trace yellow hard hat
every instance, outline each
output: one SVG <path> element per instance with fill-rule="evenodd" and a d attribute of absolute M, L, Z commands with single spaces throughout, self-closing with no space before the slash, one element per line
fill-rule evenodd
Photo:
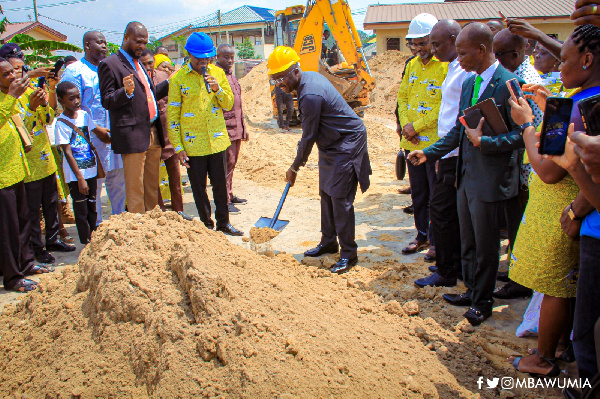
<path fill-rule="evenodd" d="M 277 46 L 274 50 L 269 57 L 267 62 L 268 72 L 269 75 L 277 74 L 286 70 L 295 63 L 299 62 L 300 58 L 294 49 L 286 46 Z"/>
<path fill-rule="evenodd" d="M 345 69 L 349 68 L 350 67 L 348 63 L 345 61 L 344 60 L 341 64 L 341 67 Z"/>

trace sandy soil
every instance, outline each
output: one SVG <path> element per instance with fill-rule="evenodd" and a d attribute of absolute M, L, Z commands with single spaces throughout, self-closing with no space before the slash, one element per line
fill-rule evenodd
<path fill-rule="evenodd" d="M 561 397 L 559 390 L 500 391 L 477 388 L 477 379 L 507 376 L 520 377 L 504 359 L 510 354 L 523 353 L 536 341 L 514 337 L 528 300 L 497 301 L 493 317 L 476 329 L 460 318 L 465 309 L 448 306 L 441 298 L 442 293 L 464 291 L 462 283 L 455 288 L 416 289 L 412 281 L 429 274 L 422 254 L 403 256 L 400 249 L 414 238 L 413 218 L 401 210 L 410 203 L 410 197 L 396 192 L 409 182 L 395 180 L 393 168 L 398 143 L 393 116 L 385 111 L 394 108 L 393 79 L 378 87 L 373 106 L 365 115 L 373 172 L 371 188 L 355 200 L 359 266 L 341 277 L 324 270 L 336 261 L 335 256 L 303 260 L 302 252 L 318 243 L 320 219 L 316 149 L 291 190 L 279 218 L 291 221 L 279 235 L 263 243 L 208 231 L 198 222 L 183 222 L 174 213 L 114 216 L 95 233 L 92 245 L 74 254 L 58 255 L 58 272 L 42 277 L 41 291 L 25 295 L 0 291 L 0 395 L 4 396 L 55 397 L 201 397 L 430 397 Z M 234 181 L 235 194 L 248 200 L 240 215 L 231 215 L 232 224 L 248 234 L 260 216 L 272 217 L 285 184 L 284 173 L 293 159 L 301 130 L 279 134 L 269 106 L 258 96 L 269 92 L 262 64 L 241 82 L 251 141 L 243 145 Z M 405 54 L 385 54 L 371 64 L 379 82 L 388 77 Z M 185 212 L 197 216 L 189 186 L 184 189 Z"/>

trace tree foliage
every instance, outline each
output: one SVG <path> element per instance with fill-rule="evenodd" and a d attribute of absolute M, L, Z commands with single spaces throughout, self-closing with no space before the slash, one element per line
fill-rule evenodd
<path fill-rule="evenodd" d="M 241 43 L 235 43 L 235 47 L 238 51 L 237 56 L 241 59 L 252 59 L 259 58 L 259 56 L 255 53 L 254 48 L 248 37 Z"/>
<path fill-rule="evenodd" d="M 18 44 L 21 49 L 26 52 L 31 50 L 31 54 L 25 54 L 25 63 L 32 66 L 39 64 L 50 64 L 62 57 L 52 54 L 53 51 L 60 50 L 75 52 L 84 52 L 81 48 L 72 44 L 64 42 L 49 40 L 38 40 L 26 34 L 17 34 L 10 39 L 9 42 Z"/>
<path fill-rule="evenodd" d="M 107 42 L 108 55 L 114 54 L 117 53 L 120 48 L 120 46 L 116 44 L 109 42 Z"/>
<path fill-rule="evenodd" d="M 181 57 L 184 57 L 188 55 L 187 51 L 185 49 L 185 45 L 187 41 L 187 37 L 183 35 L 178 35 L 180 36 L 174 36 L 172 39 L 177 45 Z"/>
<path fill-rule="evenodd" d="M 149 37 L 149 43 L 148 41 L 147 48 L 149 49 L 154 53 L 157 47 L 162 46 L 162 42 L 157 39 L 156 37 L 152 36 Z"/>

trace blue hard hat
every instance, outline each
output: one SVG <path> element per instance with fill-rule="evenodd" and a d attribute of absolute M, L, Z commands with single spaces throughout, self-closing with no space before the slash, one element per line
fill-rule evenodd
<path fill-rule="evenodd" d="M 203 33 L 193 32 L 186 42 L 185 48 L 190 54 L 197 58 L 205 58 L 214 57 L 216 54 L 216 50 L 212 40 L 207 34 Z"/>

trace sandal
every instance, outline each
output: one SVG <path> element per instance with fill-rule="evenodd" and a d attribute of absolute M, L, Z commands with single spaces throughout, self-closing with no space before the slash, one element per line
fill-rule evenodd
<path fill-rule="evenodd" d="M 557 377 L 561 371 L 559 367 L 553 359 L 549 359 L 544 357 L 540 355 L 536 348 L 531 352 L 535 352 L 531 355 L 536 355 L 540 358 L 548 363 L 552 366 L 551 370 L 547 374 L 532 373 L 528 373 L 530 376 L 538 378 L 550 378 Z M 520 372 L 519 368 L 519 364 L 522 357 L 520 356 L 516 356 L 513 361 L 512 364 L 515 369 Z M 509 360 L 510 362 L 510 357 Z"/>
<path fill-rule="evenodd" d="M 561 353 L 558 357 L 553 358 L 550 360 L 557 361 L 563 361 L 567 363 L 571 363 L 575 361 L 575 356 L 572 341 L 567 343 L 561 342 L 558 344 L 566 347 Z M 530 355 L 538 354 L 537 348 L 527 350 Z"/>
<path fill-rule="evenodd" d="M 422 241 L 414 240 L 406 247 L 402 249 L 402 254 L 411 254 L 422 251 L 422 250 L 426 249 L 430 246 L 430 242 L 428 241 Z"/>
<path fill-rule="evenodd" d="M 30 275 L 43 274 L 53 272 L 55 271 L 55 268 L 51 265 L 41 263 L 43 264 L 38 265 L 34 265 L 29 271 L 26 275 Z"/>
<path fill-rule="evenodd" d="M 66 228 L 62 228 L 59 232 L 61 239 L 63 242 L 71 244 L 74 242 L 74 238 L 71 236 L 69 234 Z"/>
<path fill-rule="evenodd" d="M 26 279 L 19 279 L 15 285 L 9 288 L 4 287 L 6 290 L 11 291 L 24 293 L 29 292 L 34 290 L 38 288 L 38 283 L 32 280 Z"/>

